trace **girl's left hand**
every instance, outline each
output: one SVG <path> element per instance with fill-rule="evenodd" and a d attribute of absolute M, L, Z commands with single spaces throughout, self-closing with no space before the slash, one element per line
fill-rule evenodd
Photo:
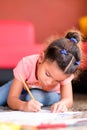
<path fill-rule="evenodd" d="M 56 103 L 51 106 L 51 112 L 57 113 L 58 112 L 64 112 L 68 111 L 68 109 L 65 104 L 60 101 L 61 102 Z"/>

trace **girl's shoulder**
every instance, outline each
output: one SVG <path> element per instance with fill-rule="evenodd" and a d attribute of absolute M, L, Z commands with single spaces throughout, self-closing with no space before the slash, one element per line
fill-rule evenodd
<path fill-rule="evenodd" d="M 27 56 L 22 58 L 21 63 L 23 66 L 27 67 L 31 67 L 35 66 L 39 57 L 39 54 L 35 54 L 37 55 L 33 55 Z"/>
<path fill-rule="evenodd" d="M 31 61 L 37 60 L 39 58 L 39 54 L 33 54 L 35 55 L 31 55 L 23 57 L 22 60 L 26 61 L 30 60 Z"/>
<path fill-rule="evenodd" d="M 18 75 L 19 74 L 21 74 L 24 80 L 28 79 L 26 78 L 28 77 L 32 74 L 30 73 L 35 73 L 36 64 L 39 57 L 39 54 L 35 54 L 37 55 L 26 56 L 21 59 L 18 63 L 17 65 L 13 70 L 14 75 L 16 79 L 20 80 L 20 79 Z"/>

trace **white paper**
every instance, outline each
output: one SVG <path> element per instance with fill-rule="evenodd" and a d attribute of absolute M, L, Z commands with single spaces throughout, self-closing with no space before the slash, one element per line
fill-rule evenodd
<path fill-rule="evenodd" d="M 32 125 L 34 126 L 45 123 L 49 123 L 58 122 L 56 123 L 60 122 L 58 123 L 62 122 L 66 122 L 66 118 L 68 121 L 68 123 L 73 123 L 71 122 L 70 121 L 71 118 L 72 120 L 73 116 L 80 114 L 80 112 L 73 112 L 57 113 L 51 113 L 50 110 L 42 110 L 39 112 L 30 112 L 14 111 L 4 112 L 0 112 L 0 122 L 7 122 L 14 123 L 22 125 Z"/>

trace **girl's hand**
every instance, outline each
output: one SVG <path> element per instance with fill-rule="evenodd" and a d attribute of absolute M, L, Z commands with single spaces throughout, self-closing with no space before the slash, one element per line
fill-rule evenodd
<path fill-rule="evenodd" d="M 65 104 L 60 101 L 61 102 L 56 103 L 51 106 L 51 112 L 57 113 L 58 112 L 64 112 L 68 111 L 68 109 Z"/>
<path fill-rule="evenodd" d="M 36 112 L 41 110 L 41 108 L 42 104 L 39 102 L 33 99 L 30 100 L 24 104 L 24 111 L 29 112 Z"/>

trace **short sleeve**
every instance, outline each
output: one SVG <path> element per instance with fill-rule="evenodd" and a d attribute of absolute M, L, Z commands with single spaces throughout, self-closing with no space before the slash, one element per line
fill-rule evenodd
<path fill-rule="evenodd" d="M 19 61 L 17 65 L 13 70 L 14 77 L 20 81 L 21 81 L 20 74 L 25 81 L 29 75 L 28 76 L 27 70 L 27 68 L 29 72 L 29 68 L 27 67 L 27 63 L 25 59 L 24 58 L 20 61 Z"/>

